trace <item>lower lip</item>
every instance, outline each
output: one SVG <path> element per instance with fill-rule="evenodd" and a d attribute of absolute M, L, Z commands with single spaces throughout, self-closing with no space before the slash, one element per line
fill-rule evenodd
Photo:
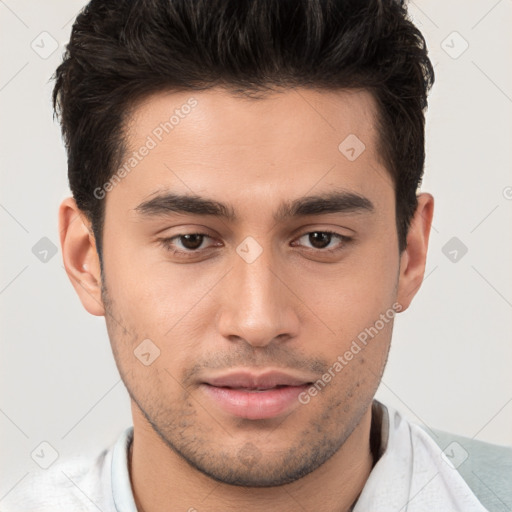
<path fill-rule="evenodd" d="M 293 404 L 299 404 L 298 396 L 309 387 L 307 384 L 300 386 L 288 386 L 261 391 L 247 391 L 203 384 L 202 387 L 207 395 L 222 409 L 228 413 L 243 418 L 255 420 L 272 418 L 280 415 L 286 412 L 291 408 Z"/>

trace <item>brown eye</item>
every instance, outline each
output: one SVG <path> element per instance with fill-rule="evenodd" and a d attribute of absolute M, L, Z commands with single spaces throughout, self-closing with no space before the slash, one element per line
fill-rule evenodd
<path fill-rule="evenodd" d="M 332 235 L 331 233 L 319 232 L 313 232 L 308 234 L 309 240 L 314 248 L 323 249 L 327 247 L 331 241 Z"/>
<path fill-rule="evenodd" d="M 168 238 L 160 240 L 161 245 L 168 251 L 174 254 L 180 255 L 181 254 L 185 255 L 189 254 L 193 255 L 200 252 L 205 248 L 203 243 L 207 239 L 213 240 L 209 235 L 202 233 L 191 233 L 189 234 L 181 234 Z"/>
<path fill-rule="evenodd" d="M 323 252 L 332 252 L 343 249 L 346 243 L 350 242 L 350 237 L 345 236 L 334 232 L 326 231 L 315 231 L 303 234 L 298 240 L 304 240 L 299 244 L 309 249 L 317 250 Z M 332 242 L 338 242 L 332 245 L 331 245 Z"/>
<path fill-rule="evenodd" d="M 204 235 L 198 234 L 188 234 L 184 235 L 180 235 L 179 238 L 184 248 L 190 250 L 195 250 L 199 249 L 204 239 Z"/>

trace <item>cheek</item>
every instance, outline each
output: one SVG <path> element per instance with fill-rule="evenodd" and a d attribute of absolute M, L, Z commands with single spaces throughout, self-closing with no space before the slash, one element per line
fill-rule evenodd
<path fill-rule="evenodd" d="M 362 330 L 373 325 L 381 315 L 390 309 L 396 300 L 396 291 L 399 266 L 398 253 L 388 245 L 380 248 L 375 247 L 367 251 L 362 251 L 340 266 L 326 266 L 322 273 L 316 273 L 312 276 L 304 277 L 304 273 L 297 282 L 302 282 L 300 293 L 308 305 L 321 321 L 318 325 L 329 339 L 336 345 L 342 340 L 346 342 L 357 336 Z M 383 334 L 387 332 L 387 325 L 382 329 Z"/>
<path fill-rule="evenodd" d="M 162 335 L 168 331 L 180 317 L 184 315 L 191 305 L 207 292 L 206 283 L 197 282 L 197 270 L 194 270 L 194 265 L 177 265 L 165 260 L 165 254 L 156 249 L 155 245 L 129 238 L 121 233 L 110 233 L 106 233 L 104 249 L 104 265 L 108 289 L 119 310 L 132 324 L 136 324 L 140 330 Z"/>
<path fill-rule="evenodd" d="M 128 329 L 130 338 L 114 325 L 115 332 L 110 337 L 119 352 L 124 367 L 128 373 L 131 365 L 139 378 L 149 379 L 157 386 L 156 382 L 161 382 L 166 389 L 175 384 L 167 371 L 180 380 L 182 369 L 191 366 L 191 355 L 201 355 L 201 343 L 208 338 L 207 331 L 210 327 L 212 316 L 219 307 L 209 294 L 224 273 L 223 269 L 213 267 L 200 273 L 195 265 L 177 265 L 164 260 L 161 256 L 160 261 L 151 261 L 151 255 L 136 254 L 132 257 L 126 259 L 113 245 L 110 254 L 111 259 L 105 266 L 109 294 L 115 303 L 114 316 Z M 149 369 L 144 367 L 132 356 L 141 342 L 149 338 L 160 352 L 158 357 Z"/>

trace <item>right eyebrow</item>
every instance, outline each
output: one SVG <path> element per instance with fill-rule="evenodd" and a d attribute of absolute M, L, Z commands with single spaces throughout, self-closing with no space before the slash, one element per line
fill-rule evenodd
<path fill-rule="evenodd" d="M 195 195 L 169 193 L 161 194 L 138 205 L 135 210 L 143 216 L 158 216 L 173 213 L 203 215 L 208 215 L 223 218 L 230 221 L 236 221 L 236 215 L 233 209 L 222 203 L 215 200 L 205 198 Z"/>

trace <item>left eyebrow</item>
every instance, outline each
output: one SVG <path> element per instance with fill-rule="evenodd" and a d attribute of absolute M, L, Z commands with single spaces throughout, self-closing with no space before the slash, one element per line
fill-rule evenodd
<path fill-rule="evenodd" d="M 274 215 L 274 220 L 277 222 L 285 220 L 289 218 L 304 216 L 319 215 L 333 213 L 361 213 L 366 212 L 373 213 L 375 209 L 373 204 L 368 198 L 352 192 L 344 191 L 338 192 L 334 191 L 312 196 L 307 196 L 288 202 L 282 204 Z"/>
<path fill-rule="evenodd" d="M 312 196 L 307 196 L 290 201 L 281 203 L 273 217 L 276 222 L 281 222 L 290 218 L 333 213 L 361 213 L 366 212 L 373 213 L 375 209 L 373 204 L 368 198 L 352 192 L 344 191 L 334 191 Z M 183 194 L 178 194 L 167 192 L 140 203 L 134 210 L 145 217 L 168 215 L 174 213 L 183 214 L 204 215 L 223 218 L 232 222 L 238 221 L 237 216 L 232 206 L 215 200 L 195 195 Z"/>

